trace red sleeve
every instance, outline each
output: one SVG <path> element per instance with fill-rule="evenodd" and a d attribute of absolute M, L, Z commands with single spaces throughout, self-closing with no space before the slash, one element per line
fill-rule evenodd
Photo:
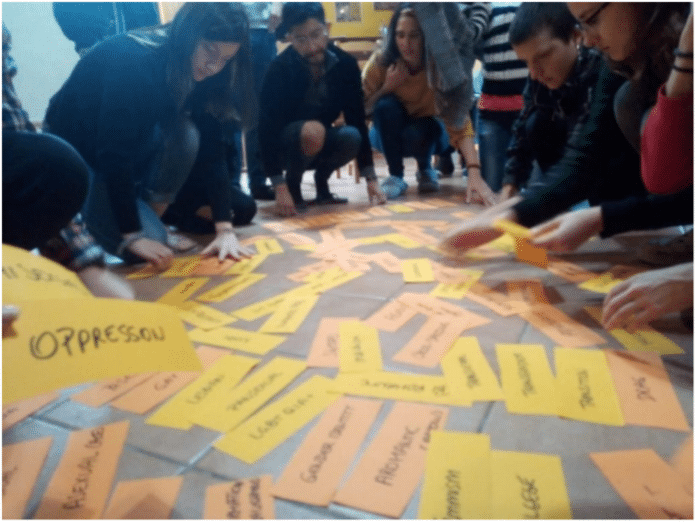
<path fill-rule="evenodd" d="M 662 194 L 673 194 L 693 184 L 693 99 L 691 95 L 675 98 L 666 97 L 663 85 L 659 91 L 656 105 L 651 109 L 644 126 L 641 139 L 641 174 L 645 186 L 651 193 Z"/>

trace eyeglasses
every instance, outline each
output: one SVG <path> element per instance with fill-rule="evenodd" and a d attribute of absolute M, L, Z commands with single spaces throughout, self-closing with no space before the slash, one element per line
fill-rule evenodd
<path fill-rule="evenodd" d="M 327 37 L 328 33 L 327 29 L 325 28 L 318 29 L 308 35 L 301 35 L 297 36 L 293 34 L 289 35 L 291 40 L 297 45 L 302 47 L 306 45 L 311 42 L 315 42 Z"/>
<path fill-rule="evenodd" d="M 584 32 L 588 31 L 593 28 L 597 25 L 598 21 L 599 14 L 611 4 L 611 2 L 604 3 L 588 17 L 583 21 L 578 21 L 576 26 L 580 31 Z"/>

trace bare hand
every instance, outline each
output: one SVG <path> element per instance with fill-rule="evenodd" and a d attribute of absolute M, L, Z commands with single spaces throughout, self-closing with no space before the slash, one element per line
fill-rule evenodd
<path fill-rule="evenodd" d="M 407 77 L 408 73 L 406 66 L 403 62 L 399 61 L 394 63 L 387 68 L 386 74 L 382 90 L 386 93 L 395 91 L 399 86 L 403 84 Z"/>
<path fill-rule="evenodd" d="M 498 202 L 496 194 L 492 191 L 481 175 L 479 170 L 472 168 L 468 173 L 466 201 L 468 203 L 480 203 L 486 206 L 493 206 Z"/>
<path fill-rule="evenodd" d="M 88 266 L 77 272 L 77 275 L 83 283 L 95 297 L 110 298 L 128 300 L 134 300 L 136 296 L 134 290 L 128 282 L 120 276 L 103 267 L 95 266 Z"/>
<path fill-rule="evenodd" d="M 228 257 L 235 260 L 239 260 L 242 258 L 253 256 L 253 252 L 240 244 L 236 235 L 233 231 L 229 230 L 218 233 L 213 241 L 200 253 L 205 256 L 218 254 L 218 258 L 221 263 Z"/>
<path fill-rule="evenodd" d="M 275 187 L 276 205 L 276 214 L 282 217 L 289 217 L 296 216 L 297 212 L 292 197 L 289 192 L 287 185 L 282 184 Z"/>
<path fill-rule="evenodd" d="M 173 257 L 173 252 L 170 248 L 159 242 L 148 238 L 141 238 L 128 245 L 128 250 L 147 261 L 152 263 L 160 270 L 166 270 L 171 264 Z"/>
<path fill-rule="evenodd" d="M 606 297 L 604 301 L 602 322 L 604 327 L 608 330 L 627 327 L 632 330 L 641 327 L 662 316 L 669 313 L 682 311 L 693 306 L 693 263 L 687 263 L 663 269 L 653 270 L 635 275 L 627 279 L 613 288 Z"/>
<path fill-rule="evenodd" d="M 590 207 L 592 208 L 573 211 L 563 214 L 545 223 L 531 229 L 531 237 L 533 245 L 557 252 L 570 252 L 576 249 L 603 229 L 601 207 Z"/>
<path fill-rule="evenodd" d="M 502 188 L 497 200 L 501 203 L 511 198 L 517 194 L 517 189 L 514 185 L 510 184 L 505 184 Z"/>
<path fill-rule="evenodd" d="M 385 204 L 387 200 L 386 196 L 381 189 L 381 188 L 376 180 L 368 180 L 367 183 L 367 188 L 368 198 L 371 204 Z"/>

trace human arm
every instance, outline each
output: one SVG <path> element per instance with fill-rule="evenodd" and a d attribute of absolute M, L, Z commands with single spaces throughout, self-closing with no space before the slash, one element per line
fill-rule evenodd
<path fill-rule="evenodd" d="M 602 324 L 608 330 L 627 327 L 634 329 L 645 325 L 669 313 L 681 311 L 693 307 L 693 263 L 686 263 L 667 268 L 647 271 L 633 276 L 617 285 L 607 294 L 603 305 Z"/>
<path fill-rule="evenodd" d="M 467 172 L 467 184 L 466 203 L 482 203 L 487 206 L 493 206 L 496 202 L 496 195 L 490 188 L 482 176 L 479 155 L 475 147 L 474 142 L 473 135 L 466 135 L 460 142 L 459 149 L 464 159 Z M 472 125 L 469 120 L 468 126 Z"/>
<path fill-rule="evenodd" d="M 686 72 L 693 69 L 693 13 L 690 13 L 679 41 L 678 53 L 673 64 L 680 69 L 673 68 L 664 86 L 659 90 L 657 101 L 645 122 L 641 136 L 641 176 L 646 187 L 651 193 L 666 194 L 675 192 L 693 184 L 693 72 Z"/>
<path fill-rule="evenodd" d="M 532 242 L 537 246 L 556 252 L 566 252 L 573 251 L 588 240 L 602 231 L 603 224 L 601 207 L 593 207 L 585 209 L 576 210 L 561 215 L 549 221 L 531 229 Z"/>

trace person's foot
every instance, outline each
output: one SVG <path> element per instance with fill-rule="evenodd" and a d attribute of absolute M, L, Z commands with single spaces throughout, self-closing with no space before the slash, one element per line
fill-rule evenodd
<path fill-rule="evenodd" d="M 269 201 L 275 201 L 275 192 L 271 186 L 265 185 L 256 187 L 252 187 L 251 190 L 252 197 L 256 200 Z"/>
<path fill-rule="evenodd" d="M 450 154 L 444 154 L 436 157 L 434 168 L 441 172 L 441 177 L 445 178 L 452 177 L 455 167 L 454 163 Z"/>
<path fill-rule="evenodd" d="M 395 176 L 390 176 L 382 183 L 381 187 L 383 192 L 388 199 L 395 199 L 401 196 L 407 191 L 408 185 L 402 178 Z"/>
<path fill-rule="evenodd" d="M 438 180 L 439 176 L 439 172 L 429 167 L 428 169 L 420 170 L 415 174 L 418 181 L 418 189 L 419 193 L 430 193 L 439 191 L 439 184 Z"/>
<path fill-rule="evenodd" d="M 318 205 L 344 204 L 348 203 L 348 198 L 342 198 L 330 193 L 326 194 L 317 194 L 316 199 L 311 204 Z"/>

